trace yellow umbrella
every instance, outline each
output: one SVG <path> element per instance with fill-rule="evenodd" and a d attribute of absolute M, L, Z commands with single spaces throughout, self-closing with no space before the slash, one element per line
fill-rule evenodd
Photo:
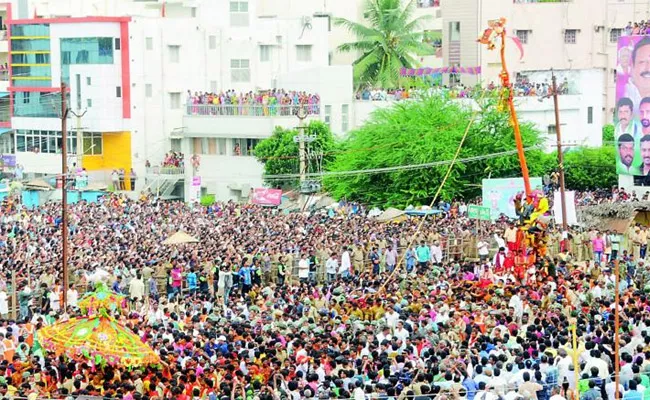
<path fill-rule="evenodd" d="M 44 327 L 37 331 L 36 337 L 42 347 L 53 352 L 58 356 L 63 354 L 72 359 L 87 359 L 99 364 L 106 363 L 113 366 L 137 367 L 146 365 L 157 364 L 161 362 L 159 356 L 135 334 L 122 325 L 115 319 L 102 313 L 85 318 L 75 318 Z"/>
<path fill-rule="evenodd" d="M 167 238 L 163 243 L 165 245 L 172 245 L 190 243 L 198 243 L 199 240 L 188 234 L 184 232 L 180 231 Z"/>

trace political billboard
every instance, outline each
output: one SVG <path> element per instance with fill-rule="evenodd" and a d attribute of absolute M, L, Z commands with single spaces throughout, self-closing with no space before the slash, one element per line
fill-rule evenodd
<path fill-rule="evenodd" d="M 616 82 L 615 135 L 617 173 L 622 175 L 645 176 L 650 175 L 650 36 L 624 36 L 618 39 L 617 55 Z"/>
<path fill-rule="evenodd" d="M 514 204 L 514 199 L 517 194 L 525 190 L 523 178 L 507 178 L 503 179 L 482 179 L 482 206 L 490 208 L 490 215 L 491 219 L 496 219 L 503 214 L 510 218 L 515 218 L 516 214 Z M 530 183 L 533 190 L 542 188 L 542 179 L 538 177 L 530 178 Z"/>

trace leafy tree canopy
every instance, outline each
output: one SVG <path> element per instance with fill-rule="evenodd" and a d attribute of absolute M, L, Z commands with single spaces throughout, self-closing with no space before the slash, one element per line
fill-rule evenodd
<path fill-rule="evenodd" d="M 300 134 L 299 129 L 287 129 L 276 127 L 271 137 L 261 141 L 255 148 L 255 158 L 264 164 L 264 175 L 270 175 L 299 174 L 299 145 L 294 141 L 294 137 Z M 308 172 L 317 172 L 320 167 L 325 168 L 334 158 L 337 146 L 329 126 L 319 121 L 311 121 L 304 130 L 306 135 L 316 135 L 316 140 L 308 145 L 309 151 L 308 164 Z M 269 178 L 265 180 L 268 186 L 282 188 L 295 188 L 298 183 L 298 178 L 280 179 Z"/>
<path fill-rule="evenodd" d="M 431 96 L 418 101 L 401 102 L 391 108 L 376 111 L 362 127 L 350 133 L 342 145 L 342 150 L 328 168 L 332 171 L 344 171 L 379 168 L 436 162 L 451 160 L 474 112 L 461 103 L 439 96 Z M 447 170 L 447 164 L 428 168 L 381 173 L 334 176 L 325 179 L 325 186 L 335 198 L 344 198 L 382 207 L 430 204 Z M 481 113 L 471 127 L 458 159 L 483 156 L 516 149 L 513 133 L 508 114 L 497 110 L 497 99 L 489 98 L 480 101 Z M 481 179 L 489 177 L 521 176 L 517 155 L 513 155 L 468 162 L 457 162 L 441 193 L 441 199 L 448 200 L 480 195 Z M 528 147 L 540 144 L 540 137 L 530 124 L 522 123 L 521 128 L 524 144 Z M 541 151 L 530 151 L 526 154 L 533 164 L 543 165 L 548 160 Z"/>
<path fill-rule="evenodd" d="M 354 79 L 357 86 L 367 85 L 388 88 L 393 88 L 399 86 L 399 69 L 403 67 L 412 68 L 418 66 L 417 56 L 429 54 L 433 51 L 433 46 L 427 43 L 425 35 L 421 27 L 424 22 L 430 19 L 430 16 L 422 16 L 414 19 L 412 18 L 415 7 L 415 0 L 410 0 L 405 4 L 400 0 L 365 0 L 364 16 L 368 22 L 368 26 L 343 18 L 336 18 L 334 23 L 343 27 L 356 36 L 356 41 L 343 44 L 338 47 L 339 52 L 356 52 L 360 54 L 353 64 Z"/>

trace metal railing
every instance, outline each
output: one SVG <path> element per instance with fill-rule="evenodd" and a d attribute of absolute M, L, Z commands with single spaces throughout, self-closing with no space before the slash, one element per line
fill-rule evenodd
<path fill-rule="evenodd" d="M 566 3 L 574 1 L 572 0 L 513 0 L 514 5 L 515 4 L 520 4 L 539 3 Z"/>
<path fill-rule="evenodd" d="M 301 105 L 280 105 L 242 104 L 238 105 L 228 104 L 219 105 L 207 104 L 194 104 L 186 105 L 185 111 L 187 116 L 228 117 L 266 117 L 289 116 L 296 116 Z M 320 104 L 308 104 L 302 105 L 305 109 L 308 115 L 320 115 Z"/>
<path fill-rule="evenodd" d="M 184 175 L 184 167 L 168 166 L 154 166 L 146 168 L 147 175 Z"/>

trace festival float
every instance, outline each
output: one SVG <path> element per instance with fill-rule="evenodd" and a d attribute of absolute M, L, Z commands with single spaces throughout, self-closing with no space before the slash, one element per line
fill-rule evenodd
<path fill-rule="evenodd" d="M 506 26 L 506 18 L 502 18 L 488 22 L 489 26 L 477 41 L 486 45 L 489 50 L 495 50 L 499 44 L 501 71 L 499 75 L 501 86 L 499 90 L 499 110 L 508 111 L 513 129 L 521 171 L 524 183 L 525 192 L 518 195 L 514 200 L 515 209 L 518 218 L 516 222 L 518 229 L 516 248 L 508 254 L 508 264 L 513 265 L 517 279 L 523 279 L 526 270 L 534 266 L 543 259 L 546 255 L 548 237 L 547 232 L 550 219 L 549 212 L 549 201 L 542 191 L 531 189 L 529 174 L 517 114 L 515 109 L 513 88 L 507 68 L 505 52 L 508 39 L 512 39 L 523 58 L 523 48 L 517 38 L 507 36 Z"/>
<path fill-rule="evenodd" d="M 97 366 L 107 365 L 133 368 L 148 365 L 159 365 L 161 361 L 158 355 L 134 333 L 120 323 L 112 314 L 121 308 L 124 297 L 109 291 L 104 285 L 100 284 L 95 291 L 85 296 L 79 303 L 80 307 L 87 316 L 71 318 L 37 330 L 36 337 L 39 343 L 44 349 L 52 352 L 57 356 L 62 355 L 75 360 L 85 360 Z"/>

